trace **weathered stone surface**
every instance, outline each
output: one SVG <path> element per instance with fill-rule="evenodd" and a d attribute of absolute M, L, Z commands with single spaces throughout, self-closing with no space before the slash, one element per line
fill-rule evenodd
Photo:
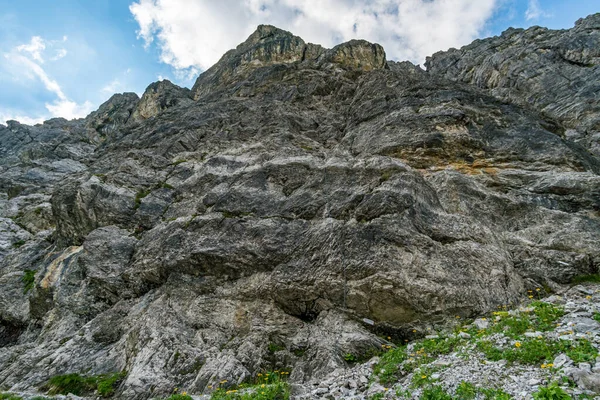
<path fill-rule="evenodd" d="M 600 155 L 600 103 L 596 95 L 600 89 L 600 14 L 595 14 L 576 22 L 575 28 L 565 31 L 556 31 L 538 27 L 527 29 L 509 29 L 500 36 L 477 41 L 460 49 L 437 53 L 427 60 L 426 65 L 428 72 L 454 80 L 471 84 L 488 91 L 495 96 L 509 102 L 534 108 L 555 121 L 544 122 L 549 130 L 585 146 L 596 155 Z"/>
<path fill-rule="evenodd" d="M 345 366 L 344 354 L 371 354 L 383 344 L 380 333 L 401 341 L 412 337 L 412 329 L 444 325 L 449 318 L 472 317 L 521 300 L 530 288 L 569 282 L 575 275 L 596 273 L 600 264 L 600 160 L 588 143 L 563 133 L 568 117 L 522 106 L 523 101 L 474 86 L 471 78 L 455 78 L 470 68 L 470 53 L 487 54 L 481 41 L 463 50 L 466 66 L 437 67 L 459 50 L 433 57 L 428 73 L 409 63 L 386 62 L 382 47 L 357 40 L 327 50 L 271 26 L 263 26 L 199 77 L 191 92 L 164 81 L 150 85 L 140 101 L 134 94 L 115 95 L 85 120 L 52 120 L 32 128 L 15 122 L 0 127 L 0 308 L 0 386 L 27 391 L 56 374 L 71 372 L 101 373 L 125 370 L 129 373 L 117 396 L 126 400 L 170 393 L 176 385 L 199 393 L 225 378 L 231 385 L 264 370 L 290 368 L 293 383 L 316 379 Z M 514 46 L 536 46 L 536 40 L 575 40 L 585 26 L 591 37 L 565 57 L 594 62 L 595 17 L 590 17 L 568 32 L 530 31 L 507 34 Z M 22 278 L 26 270 L 35 271 L 34 289 L 24 294 Z M 589 83 L 595 80 L 596 69 L 577 66 L 577 76 Z M 559 87 L 549 90 L 547 104 L 564 101 Z M 594 97 L 586 91 L 577 94 L 578 107 Z M 569 126 L 581 133 L 591 125 Z M 500 70 L 499 83 L 509 72 Z"/>

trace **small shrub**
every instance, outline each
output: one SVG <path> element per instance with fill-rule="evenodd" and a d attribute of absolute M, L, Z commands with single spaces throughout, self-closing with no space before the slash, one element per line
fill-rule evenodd
<path fill-rule="evenodd" d="M 344 360 L 350 363 L 356 362 L 357 361 L 357 357 L 354 354 L 348 353 L 344 355 Z"/>
<path fill-rule="evenodd" d="M 558 384 L 557 382 L 553 382 L 547 386 L 539 388 L 537 392 L 533 393 L 533 398 L 536 400 L 570 400 L 571 396 L 564 391 Z"/>
<path fill-rule="evenodd" d="M 274 372 L 272 373 L 259 374 L 255 383 L 249 384 L 241 385 L 239 389 L 227 389 L 220 388 L 211 394 L 211 400 L 289 400 L 290 396 L 289 384 L 282 379 L 289 373 L 285 372 Z"/>
<path fill-rule="evenodd" d="M 453 400 L 451 395 L 450 395 L 444 390 L 442 386 L 437 385 L 425 389 L 422 394 L 420 398 L 422 400 Z"/>
<path fill-rule="evenodd" d="M 600 322 L 600 313 L 597 312 L 593 314 L 593 319 L 599 322 Z"/>
<path fill-rule="evenodd" d="M 24 284 L 23 293 L 26 294 L 34 287 L 35 277 L 36 271 L 30 270 L 25 270 L 23 275 L 21 279 L 22 283 Z"/>

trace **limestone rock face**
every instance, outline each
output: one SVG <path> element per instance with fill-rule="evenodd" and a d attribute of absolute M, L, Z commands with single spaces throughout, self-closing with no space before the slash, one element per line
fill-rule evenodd
<path fill-rule="evenodd" d="M 462 48 L 434 54 L 426 63 L 429 72 L 449 79 L 474 85 L 505 101 L 533 108 L 554 121 L 558 126 L 548 128 L 559 134 L 587 147 L 596 155 L 600 155 L 600 100 L 594 94 L 600 92 L 600 14 L 595 14 L 576 22 L 575 28 L 565 31 L 556 31 L 538 27 L 527 29 L 509 29 L 500 36 L 477 41 Z"/>
<path fill-rule="evenodd" d="M 169 108 L 183 102 L 192 102 L 189 89 L 181 88 L 167 80 L 163 80 L 154 83 L 149 86 L 140 100 L 136 105 L 132 113 L 131 117 L 133 121 L 141 121 L 155 116 Z"/>
<path fill-rule="evenodd" d="M 200 394 L 222 380 L 235 385 L 261 371 L 289 368 L 292 382 L 315 380 L 345 365 L 344 354 L 369 355 L 381 348 L 383 335 L 399 342 L 412 338 L 414 328 L 437 328 L 458 316 L 470 318 L 522 300 L 528 289 L 566 284 L 576 275 L 598 273 L 600 258 L 600 157 L 594 152 L 597 70 L 596 30 L 598 16 L 591 16 L 567 31 L 532 30 L 515 31 L 431 58 L 427 72 L 409 63 L 388 62 L 381 46 L 355 40 L 327 50 L 274 27 L 263 26 L 199 77 L 191 92 L 165 81 L 150 85 L 141 99 L 132 94 L 116 95 L 84 120 L 55 119 L 32 127 L 13 122 L 0 127 L 0 387 L 26 391 L 40 386 L 53 375 L 74 372 L 92 374 L 128 371 L 116 397 L 136 400 L 171 393 L 175 386 Z M 560 78 L 550 78 L 552 71 L 561 71 Z"/>

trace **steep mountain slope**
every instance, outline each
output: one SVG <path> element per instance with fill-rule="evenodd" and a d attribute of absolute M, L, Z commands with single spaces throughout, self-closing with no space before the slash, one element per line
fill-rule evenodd
<path fill-rule="evenodd" d="M 38 387 L 54 375 L 70 372 L 93 374 L 128 371 L 117 397 L 142 400 L 183 386 L 200 394 L 224 379 L 231 385 L 269 369 L 289 369 L 292 382 L 322 376 L 345 363 L 344 354 L 372 354 L 385 343 L 380 334 L 400 342 L 414 337 L 413 329 L 442 325 L 450 318 L 476 316 L 519 301 L 529 289 L 544 284 L 549 290 L 582 274 L 597 273 L 600 259 L 600 160 L 593 144 L 595 120 L 600 114 L 594 91 L 574 89 L 563 97 L 564 85 L 548 80 L 537 96 L 544 99 L 529 105 L 518 90 L 491 91 L 462 74 L 479 56 L 478 44 L 432 57 L 428 73 L 409 63 L 386 62 L 381 46 L 355 40 L 327 50 L 271 26 L 260 26 L 254 34 L 199 77 L 191 92 L 164 81 L 150 85 L 140 100 L 135 94 L 116 95 L 84 120 L 68 121 L 56 119 L 31 128 L 11 121 L 0 133 L 0 386 L 17 390 Z M 567 32 L 548 32 L 559 51 L 572 41 L 581 44 L 565 52 L 586 61 L 561 70 L 562 75 L 597 85 L 598 58 L 593 56 L 600 15 L 594 15 Z M 585 119 L 578 119 L 547 106 L 562 101 L 585 108 Z M 546 61 L 530 56 L 518 68 L 539 71 Z M 520 41 L 528 49 L 547 45 L 536 38 Z M 513 35 L 490 39 L 510 48 Z M 532 37 L 536 28 L 518 34 Z"/>

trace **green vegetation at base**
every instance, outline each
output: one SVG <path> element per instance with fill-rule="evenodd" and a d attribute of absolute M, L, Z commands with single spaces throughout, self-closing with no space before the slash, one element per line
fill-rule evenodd
<path fill-rule="evenodd" d="M 109 397 L 113 395 L 117 386 L 126 377 L 126 372 L 119 372 L 121 373 L 105 374 L 94 376 L 83 376 L 77 373 L 56 376 L 52 377 L 44 387 L 50 395 L 58 395 L 56 394 L 66 395 L 70 393 L 79 396 L 90 393 L 96 392 L 102 397 Z"/>
<path fill-rule="evenodd" d="M 570 400 L 572 397 L 567 393 L 559 386 L 557 382 L 553 382 L 547 386 L 538 388 L 540 389 L 537 392 L 533 393 L 533 398 L 536 400 Z"/>
<path fill-rule="evenodd" d="M 174 394 L 169 397 L 164 400 L 193 400 L 192 397 L 186 394 Z"/>
<path fill-rule="evenodd" d="M 0 400 L 23 400 L 23 398 L 19 396 L 9 393 L 0 393 Z"/>
<path fill-rule="evenodd" d="M 290 373 L 276 371 L 271 373 L 259 374 L 254 383 L 243 384 L 233 389 L 218 388 L 211 396 L 211 400 L 288 400 L 290 397 L 290 392 L 289 385 L 284 378 Z"/>
<path fill-rule="evenodd" d="M 481 341 L 477 343 L 477 349 L 484 353 L 487 359 L 493 361 L 506 360 L 510 362 L 518 362 L 524 364 L 530 364 L 534 365 L 552 361 L 559 354 L 564 353 L 576 363 L 594 361 L 599 352 L 588 340 L 582 339 L 574 341 L 560 340 L 556 341 L 541 338 L 525 339 L 520 342 L 516 342 L 514 348 L 505 349 L 501 349 L 494 346 L 488 341 Z"/>
<path fill-rule="evenodd" d="M 600 283 L 600 274 L 592 274 L 588 275 L 585 275 L 575 276 L 571 281 L 572 284 L 576 284 L 588 282 L 595 283 Z"/>

